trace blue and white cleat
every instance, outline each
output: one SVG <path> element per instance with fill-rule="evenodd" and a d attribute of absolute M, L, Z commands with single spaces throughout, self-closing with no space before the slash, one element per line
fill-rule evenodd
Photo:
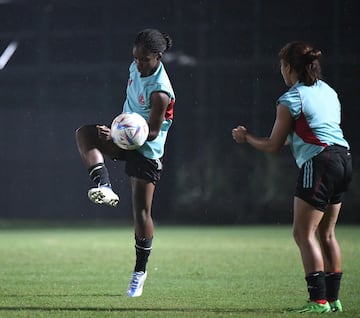
<path fill-rule="evenodd" d="M 142 271 L 138 272 L 133 272 L 131 279 L 126 292 L 127 296 L 132 297 L 138 297 L 142 295 L 143 289 L 144 284 L 147 277 L 147 271 L 144 272 Z"/>

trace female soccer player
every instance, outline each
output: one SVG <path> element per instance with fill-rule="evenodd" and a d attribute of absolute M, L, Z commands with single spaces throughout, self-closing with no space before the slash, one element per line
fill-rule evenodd
<path fill-rule="evenodd" d="M 125 171 L 131 180 L 133 213 L 135 230 L 135 240 L 136 264 L 126 294 L 131 297 L 141 296 L 145 280 L 147 276 L 146 265 L 151 251 L 154 228 L 151 213 L 152 201 L 156 183 L 160 178 L 165 143 L 168 131 L 172 123 L 175 98 L 173 89 L 161 59 L 165 51 L 173 45 L 170 37 L 155 29 L 146 29 L 137 34 L 134 42 L 133 51 L 134 61 L 130 64 L 126 99 L 123 106 L 123 112 L 137 112 L 147 120 L 149 127 L 149 134 L 146 143 L 139 149 L 130 151 L 121 149 L 113 143 L 110 134 L 110 128 L 104 125 L 86 125 L 79 128 L 76 132 L 76 139 L 79 152 L 82 160 L 96 186 L 88 191 L 88 196 L 91 201 L 97 204 L 104 204 L 115 207 L 119 201 L 119 197 L 112 189 L 108 171 L 104 162 L 104 155 L 114 160 L 122 160 L 126 162 Z"/>
<path fill-rule="evenodd" d="M 342 273 L 341 255 L 339 246 L 335 236 L 335 228 L 342 202 L 343 195 L 347 190 L 351 180 L 352 170 L 351 156 L 348 142 L 344 139 L 340 124 L 340 114 L 341 108 L 336 92 L 321 79 L 321 72 L 319 60 L 322 53 L 306 43 L 297 41 L 286 44 L 279 52 L 281 71 L 285 84 L 291 88 L 280 97 L 277 103 L 276 118 L 270 136 L 262 138 L 250 134 L 244 126 L 240 125 L 232 130 L 233 139 L 238 143 L 247 143 L 259 150 L 266 152 L 277 152 L 286 142 L 290 145 L 296 162 L 300 169 L 294 199 L 294 215 L 293 234 L 300 251 L 309 295 L 309 300 L 305 306 L 295 311 L 302 312 L 319 312 L 342 311 L 342 306 L 338 297 Z"/>

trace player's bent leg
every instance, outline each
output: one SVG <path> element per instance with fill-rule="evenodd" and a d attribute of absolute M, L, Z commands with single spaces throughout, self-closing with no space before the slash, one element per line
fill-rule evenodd
<path fill-rule="evenodd" d="M 84 125 L 76 130 L 76 141 L 78 150 L 81 158 L 85 167 L 88 169 L 96 164 L 104 161 L 102 153 L 99 149 L 99 144 L 98 131 L 95 125 Z"/>
<path fill-rule="evenodd" d="M 79 153 L 85 166 L 88 169 L 91 180 L 98 186 L 88 190 L 88 196 L 91 201 L 96 204 L 104 204 L 113 207 L 117 206 L 119 199 L 118 195 L 112 190 L 108 171 L 104 163 L 104 155 L 107 155 L 112 158 L 119 157 L 120 152 L 118 147 L 108 140 L 103 140 L 99 138 L 99 134 L 96 125 L 84 125 L 76 130 L 76 140 Z"/>
<path fill-rule="evenodd" d="M 75 136 L 78 149 L 80 154 L 87 152 L 90 149 L 95 147 L 95 142 L 98 137 L 97 133 L 97 129 L 95 125 L 83 125 L 76 130 Z"/>
<path fill-rule="evenodd" d="M 318 227 L 317 235 L 320 243 L 324 259 L 325 272 L 333 272 L 341 270 L 342 265 L 340 248 L 335 234 L 335 228 L 338 218 L 339 212 L 341 207 L 341 203 L 329 205 Z"/>
<path fill-rule="evenodd" d="M 323 218 L 318 227 L 318 238 L 321 245 L 324 260 L 326 291 L 326 299 L 330 302 L 331 311 L 336 312 L 342 312 L 343 308 L 339 298 L 339 294 L 343 272 L 342 274 L 342 261 L 340 248 L 335 233 L 335 228 L 341 207 L 341 202 L 336 204 L 330 204 L 327 208 Z"/>
<path fill-rule="evenodd" d="M 324 264 L 322 254 L 316 238 L 316 232 L 324 213 L 318 210 L 303 200 L 295 196 L 294 203 L 294 218 L 293 233 L 295 241 L 299 248 L 303 264 L 309 297 L 309 302 L 301 308 L 296 311 L 299 312 L 326 312 L 330 311 L 330 307 L 326 299 L 326 289 L 324 268 Z"/>
<path fill-rule="evenodd" d="M 319 211 L 303 200 L 295 196 L 294 203 L 294 212 L 293 235 L 295 241 L 299 248 L 303 263 L 305 273 L 307 274 L 324 270 L 324 266 L 321 251 L 318 245 L 316 237 L 316 231 L 324 213 Z"/>

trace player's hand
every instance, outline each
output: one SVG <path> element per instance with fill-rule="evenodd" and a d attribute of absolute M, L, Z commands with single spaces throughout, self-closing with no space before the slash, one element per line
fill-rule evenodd
<path fill-rule="evenodd" d="M 244 126 L 238 126 L 232 130 L 232 135 L 234 140 L 238 143 L 244 143 L 246 142 L 246 138 L 247 130 Z"/>
<path fill-rule="evenodd" d="M 111 140 L 110 128 L 104 125 L 97 125 L 98 133 L 100 139 L 105 140 Z"/>

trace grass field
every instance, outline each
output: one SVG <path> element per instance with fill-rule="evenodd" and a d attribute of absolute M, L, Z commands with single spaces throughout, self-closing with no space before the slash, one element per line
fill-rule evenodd
<path fill-rule="evenodd" d="M 122 226 L 74 227 L 4 227 L 0 228 L 0 317 L 192 317 L 292 317 L 300 315 L 283 311 L 287 308 L 294 308 L 304 304 L 307 297 L 306 287 L 297 248 L 292 239 L 290 226 L 260 226 L 178 227 L 157 225 L 153 250 L 148 266 L 148 277 L 142 297 L 131 299 L 124 296 L 134 261 L 133 232 L 130 227 Z M 338 226 L 337 235 L 343 249 L 343 265 L 344 275 L 341 297 L 345 312 L 336 314 L 342 317 L 360 317 L 360 226 Z"/>

